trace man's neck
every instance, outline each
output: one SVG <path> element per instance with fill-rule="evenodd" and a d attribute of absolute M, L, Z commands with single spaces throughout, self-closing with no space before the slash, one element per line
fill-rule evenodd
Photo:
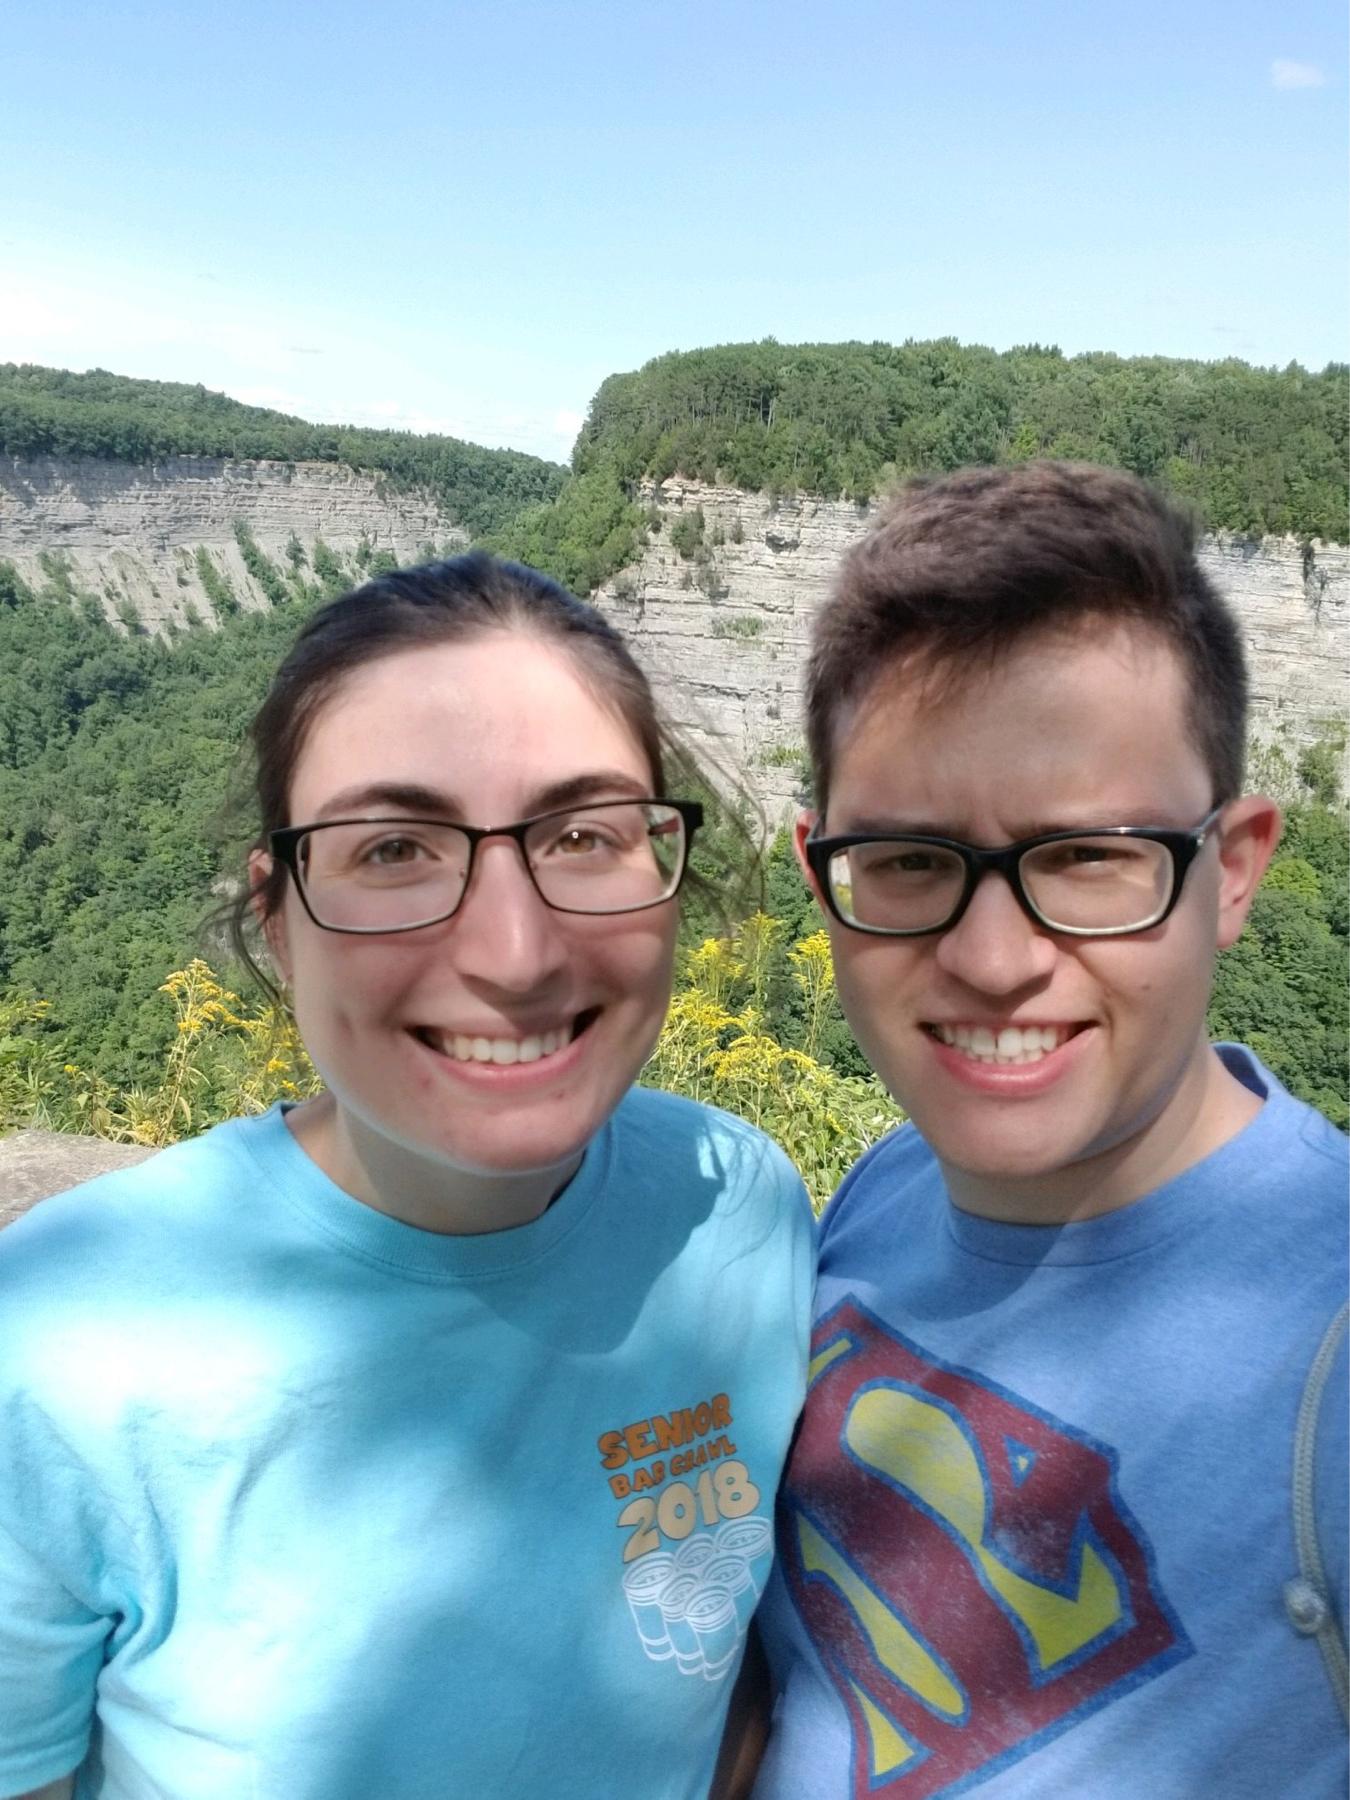
<path fill-rule="evenodd" d="M 1135 1203 L 1173 1180 L 1236 1136 L 1260 1111 L 1263 1101 L 1229 1071 L 1212 1047 L 1205 1042 L 1166 1097 L 1155 1115 L 1127 1138 L 1063 1168 L 1028 1176 L 996 1176 L 968 1171 L 943 1161 L 941 1166 L 951 1200 L 961 1211 L 1010 1224 L 1056 1225 L 1103 1215 Z"/>

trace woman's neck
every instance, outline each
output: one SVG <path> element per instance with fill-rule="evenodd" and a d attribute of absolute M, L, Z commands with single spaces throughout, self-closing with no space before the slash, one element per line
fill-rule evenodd
<path fill-rule="evenodd" d="M 288 1111 L 285 1121 L 299 1145 L 324 1173 L 349 1195 L 378 1211 L 419 1229 L 452 1235 L 475 1235 L 519 1227 L 539 1217 L 575 1174 L 582 1160 L 580 1153 L 559 1166 L 538 1170 L 499 1173 L 464 1169 L 388 1138 L 340 1105 L 331 1094 L 323 1094 Z"/>

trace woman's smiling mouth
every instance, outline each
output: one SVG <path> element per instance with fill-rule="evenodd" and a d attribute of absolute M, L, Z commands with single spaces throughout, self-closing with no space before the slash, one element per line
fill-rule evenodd
<path fill-rule="evenodd" d="M 582 1034 L 598 1014 L 599 1008 L 592 1008 L 578 1014 L 571 1023 L 518 1037 L 442 1031 L 431 1028 L 421 1028 L 414 1034 L 428 1047 L 451 1060 L 462 1063 L 491 1064 L 504 1067 L 541 1061 L 555 1055 Z"/>

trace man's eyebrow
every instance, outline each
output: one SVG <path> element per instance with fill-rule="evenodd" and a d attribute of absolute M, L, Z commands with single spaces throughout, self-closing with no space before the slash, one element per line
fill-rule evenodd
<path fill-rule="evenodd" d="M 939 837 L 960 840 L 960 835 L 945 824 L 911 818 L 900 819 L 893 816 L 865 815 L 851 818 L 842 823 L 832 822 L 828 831 L 821 834 L 831 836 L 918 836 Z"/>
<path fill-rule="evenodd" d="M 1135 808 L 1097 809 L 1075 821 L 1064 815 L 1040 820 L 1031 819 L 1012 834 L 1001 839 L 1005 844 L 1061 833 L 1086 834 L 1121 827 L 1147 828 L 1159 824 L 1149 809 Z M 831 825 L 828 836 L 926 837 L 941 838 L 956 842 L 974 844 L 978 841 L 944 822 L 865 815 L 844 825 Z"/>
<path fill-rule="evenodd" d="M 314 823 L 384 807 L 411 815 L 469 823 L 458 800 L 452 794 L 416 783 L 400 782 L 372 782 L 343 789 L 325 801 L 314 815 Z M 568 807 L 579 802 L 607 798 L 650 798 L 650 784 L 626 772 L 610 770 L 586 771 L 536 790 L 529 796 L 523 816 L 528 817 Z M 508 821 L 483 822 L 496 824 Z"/>

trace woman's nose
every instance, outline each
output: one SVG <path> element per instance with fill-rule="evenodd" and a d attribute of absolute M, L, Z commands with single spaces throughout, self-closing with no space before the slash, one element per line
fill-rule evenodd
<path fill-rule="evenodd" d="M 449 945 L 463 972 L 521 992 L 554 978 L 567 963 L 568 947 L 562 915 L 548 907 L 536 889 L 525 864 L 522 848 L 509 838 L 493 838 L 479 844 L 467 890 L 453 919 Z"/>

